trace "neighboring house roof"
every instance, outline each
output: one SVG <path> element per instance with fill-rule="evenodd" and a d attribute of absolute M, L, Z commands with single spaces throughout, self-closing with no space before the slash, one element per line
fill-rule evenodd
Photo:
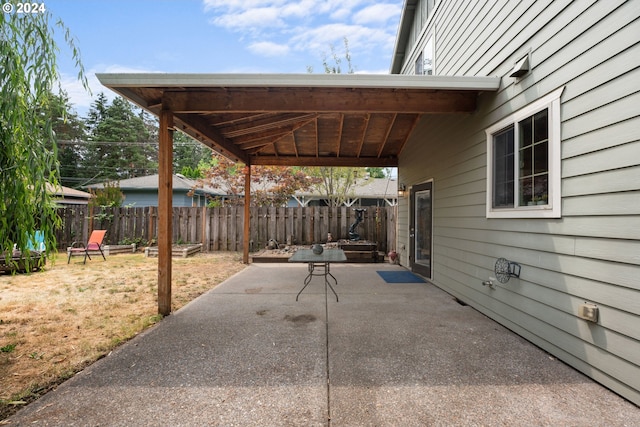
<path fill-rule="evenodd" d="M 389 178 L 363 178 L 357 179 L 356 184 L 349 190 L 348 199 L 344 202 L 346 206 L 351 206 L 356 203 L 366 200 L 383 200 L 390 206 L 397 204 L 398 194 L 398 184 L 395 178 L 387 177 Z M 326 200 L 326 195 L 316 190 L 311 192 L 298 192 L 293 197 L 299 204 L 305 206 L 309 203 L 315 200 Z"/>
<path fill-rule="evenodd" d="M 362 198 L 396 198 L 397 196 L 398 186 L 396 178 L 365 178 L 363 179 L 359 179 L 354 189 L 354 194 Z"/>
<path fill-rule="evenodd" d="M 397 182 L 395 178 L 359 178 L 351 190 L 349 195 L 353 199 L 386 199 L 393 200 L 397 198 Z M 186 192 L 192 189 L 198 194 L 207 194 L 213 196 L 227 196 L 226 192 L 220 187 L 207 186 L 203 187 L 197 187 L 198 181 L 187 178 L 179 174 L 173 174 L 173 190 L 181 190 Z M 158 174 L 126 179 L 119 181 L 119 187 L 123 192 L 132 191 L 152 191 L 158 189 L 159 178 Z M 294 197 L 309 200 L 314 200 L 326 198 L 323 194 L 317 191 L 308 191 L 304 192 L 297 192 Z M 264 189 L 268 189 L 271 185 L 252 183 L 252 190 L 259 188 Z M 89 188 L 105 188 L 103 183 L 86 186 Z"/>
<path fill-rule="evenodd" d="M 157 174 L 126 179 L 118 181 L 118 185 L 121 190 L 157 190 L 159 185 L 159 175 Z M 215 195 L 222 195 L 225 193 L 218 189 L 208 186 L 203 188 L 197 187 L 197 181 L 192 179 L 187 178 L 180 174 L 174 174 L 172 180 L 172 186 L 173 190 L 183 190 L 188 191 L 192 189 L 197 193 L 203 193 Z M 88 185 L 87 188 L 104 188 L 104 183 Z"/>
<path fill-rule="evenodd" d="M 50 193 L 55 197 L 56 203 L 61 204 L 88 204 L 89 199 L 93 196 L 89 193 L 84 191 L 78 190 L 63 186 L 54 187 L 48 184 L 47 187 Z"/>
<path fill-rule="evenodd" d="M 350 193 L 353 197 L 360 198 L 393 198 L 397 197 L 397 180 L 394 178 L 358 178 L 356 183 L 352 188 Z M 296 196 L 314 197 L 321 198 L 325 196 L 317 191 L 309 191 L 296 193 Z"/>

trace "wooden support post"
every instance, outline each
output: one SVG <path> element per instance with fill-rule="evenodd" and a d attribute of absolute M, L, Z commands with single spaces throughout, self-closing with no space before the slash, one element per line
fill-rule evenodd
<path fill-rule="evenodd" d="M 159 172 L 158 195 L 158 313 L 164 316 L 171 314 L 172 252 L 172 168 L 173 146 L 173 116 L 171 111 L 161 110 L 160 115 L 158 164 Z"/>
<path fill-rule="evenodd" d="M 206 233 L 207 225 L 206 214 L 207 210 L 206 205 L 202 206 L 201 213 L 201 242 L 203 246 L 203 251 L 209 252 L 209 243 L 207 238 L 206 240 Z"/>
<path fill-rule="evenodd" d="M 250 198 L 251 170 L 251 166 L 247 164 L 245 171 L 244 205 L 244 219 L 243 242 L 243 263 L 248 264 L 249 262 L 249 254 L 250 220 Z"/>

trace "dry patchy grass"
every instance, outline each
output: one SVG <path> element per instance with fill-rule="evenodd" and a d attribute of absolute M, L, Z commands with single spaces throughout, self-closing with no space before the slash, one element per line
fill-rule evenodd
<path fill-rule="evenodd" d="M 99 256 L 83 265 L 79 258 L 73 258 L 70 265 L 66 265 L 66 254 L 60 254 L 54 263 L 49 262 L 43 271 L 26 275 L 0 275 L 0 417 L 0 421 L 17 406 L 28 402 L 109 352 L 113 348 L 161 319 L 157 312 L 157 258 L 145 258 L 142 253 L 110 256 L 104 262 Z M 241 253 L 219 252 L 172 259 L 172 310 L 174 311 L 242 269 Z"/>

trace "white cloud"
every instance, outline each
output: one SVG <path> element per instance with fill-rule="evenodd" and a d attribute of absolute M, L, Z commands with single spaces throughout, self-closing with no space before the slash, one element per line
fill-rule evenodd
<path fill-rule="evenodd" d="M 159 71 L 122 66 L 115 63 L 111 65 L 99 65 L 91 69 L 85 70 L 85 74 L 89 88 L 91 93 L 85 89 L 75 75 L 61 74 L 60 79 L 60 85 L 67 92 L 70 101 L 78 114 L 82 117 L 86 116 L 89 109 L 95 98 L 102 91 L 110 102 L 116 96 L 114 92 L 102 85 L 96 76 L 96 73 L 154 73 Z"/>
<path fill-rule="evenodd" d="M 286 56 L 290 50 L 288 46 L 281 44 L 266 41 L 264 42 L 257 42 L 252 44 L 247 47 L 253 53 L 261 56 L 270 57 L 279 57 Z"/>
<path fill-rule="evenodd" d="M 395 38 L 397 19 L 401 11 L 403 0 L 387 0 L 379 5 L 375 0 L 203 0 L 204 9 L 206 13 L 214 15 L 210 22 L 216 25 L 241 34 L 241 39 L 251 52 L 265 56 L 270 55 L 283 55 L 292 51 L 322 54 L 327 54 L 332 44 L 338 52 L 346 37 L 351 51 L 355 55 L 365 52 L 369 53 L 378 50 L 392 50 Z"/>
<path fill-rule="evenodd" d="M 292 30 L 310 20 L 324 24 L 328 20 L 339 22 L 346 22 L 353 16 L 365 11 L 360 19 L 364 22 L 372 22 L 373 16 L 367 17 L 366 9 L 373 8 L 372 13 L 391 14 L 398 13 L 394 8 L 394 4 L 386 3 L 377 7 L 375 0 L 203 0 L 204 11 L 215 15 L 211 21 L 212 23 L 232 30 L 242 31 L 250 27 L 256 28 L 273 27 L 275 22 Z M 403 0 L 397 0 L 396 10 L 400 8 L 399 3 Z M 363 4 L 371 5 L 359 11 Z M 380 22 L 382 18 L 376 15 L 376 21 Z"/>
<path fill-rule="evenodd" d="M 284 5 L 280 8 L 280 12 L 283 17 L 290 18 L 302 18 L 309 17 L 314 14 L 317 1 L 315 0 L 303 0 L 298 2 L 294 2 Z"/>
<path fill-rule="evenodd" d="M 355 10 L 363 3 L 371 3 L 371 0 L 328 0 L 326 1 L 322 1 L 319 6 L 319 10 L 328 15 L 332 20 L 339 21 L 346 21 L 353 15 Z"/>
<path fill-rule="evenodd" d="M 360 25 L 380 23 L 384 23 L 391 19 L 395 19 L 400 15 L 401 9 L 400 5 L 394 4 L 377 4 L 363 8 L 353 15 L 353 22 Z"/>
<path fill-rule="evenodd" d="M 70 102 L 76 110 L 80 116 L 85 116 L 84 112 L 89 108 L 94 96 L 101 91 L 106 91 L 104 87 L 99 82 L 95 76 L 95 73 L 87 73 L 87 80 L 93 96 L 84 88 L 80 81 L 74 76 L 63 74 L 60 77 L 60 85 L 68 94 Z"/>
<path fill-rule="evenodd" d="M 271 7 L 269 8 L 260 8 L 242 11 L 238 13 L 226 14 L 221 15 L 211 20 L 216 25 L 237 31 L 248 30 L 251 32 L 267 27 L 283 27 L 285 22 L 281 20 L 279 10 Z"/>
<path fill-rule="evenodd" d="M 98 65 L 96 68 L 102 69 L 102 71 L 96 70 L 93 72 L 102 73 L 160 73 L 163 71 L 146 69 L 144 68 L 132 67 L 124 66 L 117 64 L 110 65 Z"/>
<path fill-rule="evenodd" d="M 314 28 L 306 29 L 296 36 L 292 37 L 291 41 L 297 50 L 306 50 L 314 52 L 328 52 L 329 46 L 333 45 L 339 53 L 345 37 L 348 41 L 350 51 L 369 50 L 386 46 L 389 42 L 393 43 L 394 36 L 378 29 L 358 25 L 338 24 L 329 24 Z"/>
<path fill-rule="evenodd" d="M 389 69 L 385 68 L 386 69 L 368 70 L 357 70 L 356 69 L 355 74 L 389 74 Z"/>
<path fill-rule="evenodd" d="M 243 10 L 247 10 L 280 4 L 287 3 L 287 0 L 203 0 L 204 10 L 206 11 L 222 9 L 232 11 Z"/>

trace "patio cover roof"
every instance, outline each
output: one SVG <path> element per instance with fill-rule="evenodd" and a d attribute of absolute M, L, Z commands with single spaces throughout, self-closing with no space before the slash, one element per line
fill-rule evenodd
<path fill-rule="evenodd" d="M 342 74 L 149 74 L 96 74 L 102 84 L 157 116 L 163 109 L 172 112 L 175 127 L 232 160 L 251 165 L 265 165 L 394 167 L 398 165 L 398 157 L 415 126 L 423 114 L 468 113 L 475 111 L 477 95 L 483 91 L 497 91 L 500 79 L 496 77 L 466 77 Z"/>
<path fill-rule="evenodd" d="M 318 74 L 285 75 L 245 74 L 97 74 L 101 83 L 159 117 L 158 252 L 158 312 L 163 315 L 171 313 L 172 181 L 172 137 L 170 129 L 179 129 L 232 160 L 246 163 L 243 247 L 243 262 L 248 263 L 250 215 L 249 214 L 251 165 L 398 167 L 398 157 L 421 116 L 425 114 L 468 113 L 475 111 L 478 94 L 482 91 L 496 91 L 499 86 L 500 78 L 392 75 Z"/>

